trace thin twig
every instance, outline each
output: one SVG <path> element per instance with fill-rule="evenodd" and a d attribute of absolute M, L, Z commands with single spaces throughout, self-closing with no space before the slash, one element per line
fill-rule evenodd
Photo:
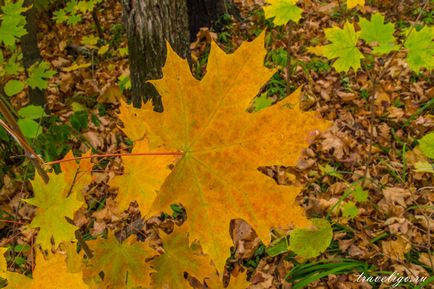
<path fill-rule="evenodd" d="M 120 157 L 141 156 L 180 156 L 185 155 L 181 152 L 151 152 L 147 153 L 120 153 L 102 154 L 98 154 L 86 156 L 77 157 L 59 160 L 50 162 L 47 162 L 43 165 L 52 165 L 61 163 L 66 162 L 74 161 L 78 160 L 94 158 L 99 157 Z"/>

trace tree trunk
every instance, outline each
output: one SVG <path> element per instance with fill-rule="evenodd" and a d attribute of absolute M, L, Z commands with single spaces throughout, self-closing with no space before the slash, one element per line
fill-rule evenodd
<path fill-rule="evenodd" d="M 27 73 L 29 68 L 35 63 L 40 62 L 42 59 L 38 45 L 37 34 L 38 30 L 37 25 L 36 13 L 34 5 L 33 0 L 25 0 L 23 6 L 26 7 L 33 5 L 29 10 L 25 12 L 26 21 L 27 23 L 25 27 L 27 34 L 21 37 L 21 48 L 23 55 L 23 62 Z M 29 96 L 31 104 L 40 105 L 45 105 L 45 92 L 37 88 L 35 89 L 29 88 Z"/>
<path fill-rule="evenodd" d="M 211 27 L 212 23 L 219 17 L 225 13 L 225 0 L 187 0 L 189 19 L 190 41 L 193 42 L 196 38 L 198 31 L 203 27 Z"/>
<path fill-rule="evenodd" d="M 121 0 L 127 32 L 128 40 L 130 74 L 132 85 L 132 95 L 133 105 L 140 107 L 143 99 L 153 98 L 156 111 L 161 109 L 161 105 L 158 104 L 158 94 L 153 86 L 145 81 L 149 80 L 161 78 L 163 74 L 161 70 L 166 58 L 166 39 L 172 47 L 181 57 L 186 58 L 189 54 L 189 38 L 187 5 L 186 0 Z"/>

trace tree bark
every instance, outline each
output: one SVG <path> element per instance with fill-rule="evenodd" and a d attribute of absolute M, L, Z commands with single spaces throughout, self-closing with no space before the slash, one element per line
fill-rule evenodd
<path fill-rule="evenodd" d="M 26 22 L 27 22 L 25 28 L 27 30 L 27 34 L 21 37 L 21 48 L 23 55 L 23 63 L 27 73 L 29 68 L 35 63 L 40 62 L 42 59 L 38 45 L 37 35 L 38 31 L 36 13 L 33 0 L 24 0 L 24 7 L 29 7 L 27 6 L 33 5 L 29 10 L 25 12 Z M 35 89 L 29 88 L 29 94 L 30 102 L 35 105 L 45 105 L 45 92 L 37 88 Z"/>
<path fill-rule="evenodd" d="M 211 27 L 212 23 L 225 13 L 225 0 L 187 0 L 189 19 L 190 41 L 193 42 L 196 38 L 197 34 L 202 27 Z"/>
<path fill-rule="evenodd" d="M 153 86 L 145 81 L 149 80 L 161 78 L 162 74 L 161 68 L 164 64 L 166 57 L 166 39 L 172 47 L 181 57 L 186 58 L 189 54 L 189 36 L 188 23 L 187 4 L 185 0 L 121 0 L 127 32 L 128 40 L 130 74 L 132 85 L 131 89 L 133 104 L 140 108 L 143 99 L 153 98 L 156 110 L 161 110 L 161 105 L 158 101 L 158 94 Z"/>

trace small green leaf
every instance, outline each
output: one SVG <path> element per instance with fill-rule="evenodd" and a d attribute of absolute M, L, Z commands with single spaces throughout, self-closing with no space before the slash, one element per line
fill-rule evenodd
<path fill-rule="evenodd" d="M 432 132 L 427 134 L 419 140 L 420 149 L 421 149 L 425 156 L 426 156 L 429 158 L 434 159 L 434 132 Z"/>
<path fill-rule="evenodd" d="M 332 43 L 328 45 L 316 47 L 314 49 L 310 49 L 310 52 L 327 57 L 329 59 L 338 59 L 333 64 L 333 66 L 338 72 L 347 71 L 352 67 L 356 72 L 361 67 L 360 60 L 364 58 L 363 55 L 357 47 L 358 38 L 360 32 L 356 32 L 353 24 L 346 22 L 343 29 L 336 27 L 325 29 L 326 38 Z"/>
<path fill-rule="evenodd" d="M 343 178 L 342 174 L 341 174 L 333 167 L 328 164 L 324 167 L 321 165 L 319 165 L 319 167 L 322 173 L 326 175 L 328 175 L 341 179 Z"/>
<path fill-rule="evenodd" d="M 406 60 L 412 70 L 418 72 L 421 68 L 434 69 L 434 45 L 433 41 L 434 35 L 434 26 L 425 26 L 419 31 L 413 30 L 408 37 L 407 41 L 405 42 L 405 46 L 408 50 Z"/>
<path fill-rule="evenodd" d="M 127 90 L 131 89 L 131 80 L 129 76 L 130 75 L 125 74 L 121 74 L 118 79 L 119 83 L 118 84 L 121 91 L 121 92 L 125 92 L 123 91 Z"/>
<path fill-rule="evenodd" d="M 24 28 L 25 22 L 23 23 L 22 19 L 18 17 L 8 16 L 9 17 L 4 17 L 0 25 L 0 42 L 3 42 L 6 46 L 10 47 L 14 47 L 16 42 L 19 38 L 27 33 L 26 29 Z"/>
<path fill-rule="evenodd" d="M 67 24 L 71 25 L 75 25 L 81 21 L 82 19 L 82 18 L 80 15 L 76 14 L 72 14 L 72 15 L 68 17 L 67 22 Z"/>
<path fill-rule="evenodd" d="M 68 17 L 64 9 L 62 9 L 53 12 L 53 17 L 52 17 L 56 22 L 56 24 L 61 24 L 67 21 Z"/>
<path fill-rule="evenodd" d="M 303 10 L 296 6 L 297 0 L 267 0 L 266 2 L 271 5 L 264 6 L 265 18 L 274 18 L 273 23 L 278 26 L 282 25 L 286 25 L 289 21 L 293 21 L 297 23 L 300 19 Z"/>
<path fill-rule="evenodd" d="M 99 38 L 94 36 L 95 35 L 92 35 L 88 36 L 84 36 L 81 41 L 82 44 L 85 45 L 93 47 L 98 43 Z"/>
<path fill-rule="evenodd" d="M 363 189 L 360 184 L 359 184 L 355 186 L 350 188 L 352 190 L 351 193 L 351 194 L 356 201 L 359 202 L 363 202 L 367 201 L 369 195 L 367 191 L 363 190 Z"/>
<path fill-rule="evenodd" d="M 373 47 L 373 53 L 378 54 L 386 54 L 394 50 L 398 50 L 399 46 L 396 45 L 396 41 L 393 35 L 395 30 L 393 23 L 384 24 L 384 16 L 379 13 L 372 14 L 371 21 L 361 17 L 359 24 L 361 28 L 360 38 L 364 40 Z"/>
<path fill-rule="evenodd" d="M 28 85 L 33 88 L 38 88 L 42 90 L 46 89 L 48 86 L 48 79 L 55 75 L 56 73 L 55 71 L 50 69 L 50 65 L 47 62 L 43 61 L 38 64 L 34 64 L 30 69 L 30 75 L 28 79 L 27 80 Z"/>
<path fill-rule="evenodd" d="M 71 107 L 74 112 L 82 111 L 86 111 L 89 109 L 83 105 L 77 102 L 73 102 L 72 104 L 71 102 Z"/>
<path fill-rule="evenodd" d="M 267 254 L 271 257 L 274 257 L 281 254 L 288 252 L 289 248 L 287 235 L 273 242 L 266 250 Z"/>
<path fill-rule="evenodd" d="M 8 60 L 4 67 L 6 74 L 11 75 L 17 75 L 21 72 L 25 70 L 19 62 L 21 60 L 22 56 L 22 54 L 16 55 L 17 54 L 13 54 Z"/>
<path fill-rule="evenodd" d="M 354 202 L 350 201 L 343 205 L 341 209 L 342 211 L 342 216 L 346 218 L 353 218 L 357 216 L 359 212 L 359 211 Z"/>
<path fill-rule="evenodd" d="M 270 106 L 273 102 L 273 100 L 272 100 L 267 97 L 267 93 L 262 93 L 259 97 L 255 98 L 254 103 L 254 109 L 255 111 L 259 111 L 265 108 Z"/>
<path fill-rule="evenodd" d="M 24 83 L 18 80 L 10 80 L 5 84 L 4 89 L 4 90 L 7 96 L 11 96 L 10 97 L 15 95 L 22 91 L 24 88 Z"/>
<path fill-rule="evenodd" d="M 25 106 L 27 107 L 22 108 L 18 111 L 18 115 L 22 118 L 33 119 L 39 119 L 42 117 L 48 116 L 47 115 L 44 111 L 43 107 L 39 106 L 31 105 Z"/>
<path fill-rule="evenodd" d="M 31 248 L 29 245 L 25 244 L 24 245 L 18 244 L 20 245 L 16 245 L 14 248 L 14 251 L 18 253 L 25 252 L 29 251 Z"/>
<path fill-rule="evenodd" d="M 329 222 L 327 220 L 323 219 L 316 218 L 311 220 L 315 228 L 298 228 L 293 230 L 290 234 L 290 249 L 296 253 L 296 254 L 305 258 L 310 258 L 315 257 L 319 255 L 327 249 L 331 242 L 333 236 L 333 232 Z"/>
<path fill-rule="evenodd" d="M 106 54 L 110 47 L 107 43 L 107 45 L 105 45 L 100 48 L 99 49 L 97 53 L 99 55 L 101 55 L 99 56 Z"/>
<path fill-rule="evenodd" d="M 17 121 L 18 125 L 20 128 L 25 137 L 30 138 L 30 139 L 33 138 L 37 137 L 41 132 L 41 129 L 38 123 L 35 121 L 31 119 L 26 118 L 24 119 L 20 119 Z"/>
<path fill-rule="evenodd" d="M 14 261 L 15 265 L 19 266 L 25 264 L 27 260 L 25 258 L 21 256 L 16 256 L 18 257 L 15 257 Z"/>

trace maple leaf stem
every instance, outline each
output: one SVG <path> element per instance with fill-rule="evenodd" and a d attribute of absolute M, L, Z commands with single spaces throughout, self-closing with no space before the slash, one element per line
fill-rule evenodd
<path fill-rule="evenodd" d="M 0 219 L 0 223 L 2 222 L 7 223 L 11 223 L 23 225 L 24 223 L 22 222 L 10 220 L 2 219 Z"/>
<path fill-rule="evenodd" d="M 103 154 L 98 154 L 86 156 L 77 157 L 65 159 L 49 162 L 43 163 L 46 165 L 52 165 L 61 163 L 66 162 L 84 159 L 86 159 L 98 157 L 118 157 L 143 156 L 161 156 L 180 155 L 180 156 L 184 154 L 183 152 L 149 152 L 147 153 L 123 153 Z"/>

